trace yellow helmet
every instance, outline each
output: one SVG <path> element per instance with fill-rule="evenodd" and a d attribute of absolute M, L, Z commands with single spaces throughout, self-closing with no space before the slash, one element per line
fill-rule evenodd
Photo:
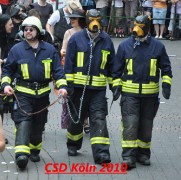
<path fill-rule="evenodd" d="M 38 31 L 39 29 L 40 34 L 42 31 L 42 26 L 41 22 L 38 18 L 34 16 L 29 16 L 31 17 L 28 17 L 23 21 L 21 27 L 23 31 L 26 26 L 35 27 Z"/>

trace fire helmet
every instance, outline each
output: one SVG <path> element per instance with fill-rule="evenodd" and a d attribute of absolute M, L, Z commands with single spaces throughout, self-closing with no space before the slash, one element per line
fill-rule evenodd
<path fill-rule="evenodd" d="M 34 16 L 29 16 L 31 17 L 27 17 L 22 23 L 21 27 L 24 32 L 24 28 L 27 26 L 36 28 L 41 35 L 42 29 L 42 27 L 41 22 L 38 18 Z"/>
<path fill-rule="evenodd" d="M 100 24 L 101 18 L 99 11 L 98 11 L 95 9 L 91 9 L 87 11 L 86 18 L 86 23 L 87 27 L 90 32 L 94 33 L 98 32 L 101 28 L 101 22 Z"/>
<path fill-rule="evenodd" d="M 148 35 L 150 27 L 150 23 L 151 19 L 149 16 L 145 15 L 140 15 L 141 16 L 137 16 L 135 19 L 134 24 L 135 25 L 133 29 L 133 36 L 137 38 L 143 38 Z"/>

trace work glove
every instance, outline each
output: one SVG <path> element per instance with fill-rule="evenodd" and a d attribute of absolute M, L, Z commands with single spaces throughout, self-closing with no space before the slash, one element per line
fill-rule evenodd
<path fill-rule="evenodd" d="M 73 83 L 68 83 L 67 88 L 68 96 L 72 96 L 74 92 L 74 87 Z"/>
<path fill-rule="evenodd" d="M 169 99 L 170 98 L 171 90 L 171 85 L 167 83 L 162 83 L 162 94 L 165 99 Z"/>
<path fill-rule="evenodd" d="M 115 101 L 120 97 L 122 90 L 121 86 L 116 86 L 112 88 L 113 96 L 113 101 Z"/>

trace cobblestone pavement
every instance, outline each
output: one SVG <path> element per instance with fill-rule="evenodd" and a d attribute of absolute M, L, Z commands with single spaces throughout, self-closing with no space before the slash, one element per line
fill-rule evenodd
<path fill-rule="evenodd" d="M 160 93 L 161 102 L 159 110 L 154 122 L 153 136 L 152 141 L 152 147 L 151 166 L 147 167 L 137 164 L 137 168 L 127 172 L 127 174 L 102 174 L 98 173 L 92 174 L 45 174 L 45 165 L 48 163 L 65 163 L 68 167 L 69 170 L 73 163 L 83 163 L 91 165 L 95 165 L 93 159 L 88 135 L 84 134 L 83 146 L 77 157 L 70 157 L 67 155 L 66 140 L 66 130 L 62 130 L 60 127 L 60 123 L 61 105 L 57 103 L 57 104 L 49 108 L 49 120 L 46 126 L 46 129 L 43 136 L 43 148 L 41 152 L 41 161 L 37 163 L 29 162 L 26 171 L 19 171 L 14 162 L 14 127 L 9 115 L 5 115 L 5 120 L 4 127 L 6 135 L 9 141 L 5 151 L 0 156 L 0 180 L 45 180 L 52 179 L 59 180 L 57 179 L 66 180 L 88 180 L 90 179 L 99 180 L 107 178 L 109 180 L 123 179 L 132 180 L 132 179 L 137 180 L 153 180 L 151 179 L 160 180 L 181 179 L 181 114 L 181 85 L 180 81 L 181 63 L 181 54 L 180 49 L 181 45 L 181 41 L 162 41 L 165 45 L 171 60 L 174 78 L 173 79 L 172 93 L 170 101 L 164 99 Z M 119 105 L 119 101 L 114 103 L 107 119 L 111 142 L 110 150 L 112 162 L 116 169 L 116 163 L 121 163 L 121 148 L 120 144 L 121 126 L 121 118 Z M 113 96 L 109 90 L 107 94 L 109 106 Z M 120 39 L 114 39 L 115 48 L 117 48 Z M 52 92 L 51 97 L 51 101 L 57 98 Z M 101 166 L 96 166 L 97 173 L 101 167 Z"/>

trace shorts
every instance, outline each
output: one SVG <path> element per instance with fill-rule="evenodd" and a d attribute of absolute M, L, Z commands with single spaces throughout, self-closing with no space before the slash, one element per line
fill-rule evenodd
<path fill-rule="evenodd" d="M 166 21 L 165 17 L 166 19 L 167 8 L 153 8 L 153 24 L 165 24 L 165 19 Z"/>

